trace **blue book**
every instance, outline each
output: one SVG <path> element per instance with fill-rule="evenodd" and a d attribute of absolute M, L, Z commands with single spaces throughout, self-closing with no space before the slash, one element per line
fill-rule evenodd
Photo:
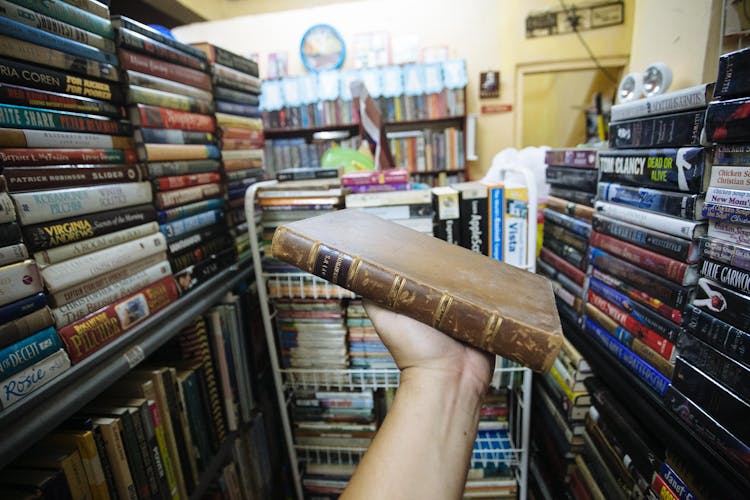
<path fill-rule="evenodd" d="M 261 117 L 261 112 L 258 106 L 234 103 L 220 100 L 215 100 L 216 111 L 226 113 L 250 117 Z"/>
<path fill-rule="evenodd" d="M 0 324 L 3 324 L 47 306 L 47 302 L 44 293 L 40 292 L 40 293 L 27 297 L 0 307 Z"/>
<path fill-rule="evenodd" d="M 62 348 L 62 345 L 54 327 L 55 326 L 51 326 L 1 350 L 0 351 L 0 379 L 5 379 L 19 372 L 25 368 L 37 362 Z"/>
<path fill-rule="evenodd" d="M 62 37 L 13 21 L 9 19 L 0 17 L 0 34 L 26 41 L 35 44 L 52 49 L 57 50 L 76 56 L 95 61 L 117 66 L 119 63 L 116 55 L 108 52 L 102 51 L 91 46 Z"/>
<path fill-rule="evenodd" d="M 660 473 L 661 476 L 680 500 L 697 500 L 697 498 L 687 486 L 684 482 L 670 466 L 667 462 L 662 462 Z"/>
<path fill-rule="evenodd" d="M 504 203 L 504 186 L 500 185 L 488 186 L 490 210 L 489 208 L 490 215 L 489 224 L 490 228 L 489 249 L 489 256 L 498 261 L 503 261 L 503 238 L 504 212 L 505 208 Z"/>
<path fill-rule="evenodd" d="M 585 324 L 585 330 L 610 352 L 630 371 L 649 386 L 653 390 L 662 397 L 666 392 L 667 388 L 670 384 L 670 380 L 656 370 L 625 346 L 590 319 L 586 319 Z"/>
<path fill-rule="evenodd" d="M 162 224 L 181 219 L 206 211 L 223 208 L 225 202 L 220 198 L 213 198 L 210 199 L 184 205 L 170 209 L 157 211 L 157 221 Z"/>
<path fill-rule="evenodd" d="M 188 233 L 193 232 L 208 226 L 218 223 L 223 217 L 223 210 L 216 209 L 188 217 L 164 224 L 160 224 L 161 231 L 166 237 L 169 243 Z"/>

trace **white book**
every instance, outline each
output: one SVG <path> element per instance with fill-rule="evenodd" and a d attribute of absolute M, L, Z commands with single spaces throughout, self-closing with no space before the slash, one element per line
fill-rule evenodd
<path fill-rule="evenodd" d="M 122 183 L 69 188 L 64 189 L 15 193 L 11 195 L 19 209 L 17 215 L 20 222 L 25 225 L 81 215 L 89 213 L 126 207 L 139 204 L 150 203 L 152 199 L 151 183 L 147 182 Z"/>
<path fill-rule="evenodd" d="M 144 258 L 135 263 L 122 267 L 118 268 L 89 280 L 83 281 L 71 287 L 48 295 L 49 304 L 53 307 L 59 307 L 62 305 L 95 292 L 95 291 L 120 281 L 141 271 L 166 259 L 166 252 L 161 252 L 148 257 Z"/>
<path fill-rule="evenodd" d="M 29 255 L 25 243 L 20 243 L 0 248 L 0 266 L 6 265 L 27 259 Z"/>
<path fill-rule="evenodd" d="M 718 165 L 713 165 L 709 182 L 709 190 L 711 187 L 737 190 L 750 191 L 750 168 L 746 166 Z"/>
<path fill-rule="evenodd" d="M 113 270 L 141 260 L 157 253 L 166 251 L 167 245 L 165 236 L 159 232 L 85 255 L 45 267 L 41 272 L 48 291 L 54 292 L 71 287 L 77 284 Z"/>
<path fill-rule="evenodd" d="M 708 226 L 707 237 L 714 238 L 726 241 L 739 245 L 750 245 L 750 226 L 740 225 L 722 221 L 710 220 Z"/>
<path fill-rule="evenodd" d="M 38 267 L 32 259 L 19 262 L 0 267 L 0 306 L 7 304 L 38 293 L 43 290 L 43 284 L 39 272 Z"/>
<path fill-rule="evenodd" d="M 611 107 L 611 121 L 618 121 L 647 116 L 671 113 L 706 107 L 712 98 L 714 83 L 704 83 L 698 85 L 650 97 L 640 99 L 624 103 L 616 104 Z"/>
<path fill-rule="evenodd" d="M 400 205 L 423 204 L 431 204 L 431 190 L 427 189 L 387 192 L 369 193 L 358 193 L 350 194 L 345 197 L 346 208 L 372 207 L 384 205 Z"/>
<path fill-rule="evenodd" d="M 709 187 L 704 198 L 706 203 L 715 203 L 728 205 L 736 207 L 746 208 L 750 208 L 750 190 L 727 189 L 719 187 Z"/>
<path fill-rule="evenodd" d="M 596 200 L 595 207 L 596 212 L 616 219 L 634 224 L 675 236 L 691 240 L 706 235 L 707 223 L 704 221 L 693 221 L 672 217 L 625 206 Z"/>
<path fill-rule="evenodd" d="M 71 367 L 70 359 L 64 349 L 60 350 L 4 380 L 0 384 L 0 408 L 6 408 L 13 404 L 27 395 L 45 385 Z"/>
<path fill-rule="evenodd" d="M 34 258 L 41 268 L 69 259 L 82 256 L 98 250 L 100 250 L 155 233 L 159 230 L 159 224 L 154 221 L 129 228 L 61 246 L 52 248 L 34 253 Z"/>
<path fill-rule="evenodd" d="M 433 222 L 432 217 L 421 217 L 417 218 L 397 219 L 392 219 L 391 221 L 398 224 L 419 232 L 431 235 L 433 235 Z"/>
<path fill-rule="evenodd" d="M 73 322 L 97 310 L 131 294 L 171 274 L 171 269 L 169 261 L 165 260 L 138 272 L 118 282 L 104 287 L 90 294 L 52 309 L 52 314 L 56 326 L 60 328 Z"/>

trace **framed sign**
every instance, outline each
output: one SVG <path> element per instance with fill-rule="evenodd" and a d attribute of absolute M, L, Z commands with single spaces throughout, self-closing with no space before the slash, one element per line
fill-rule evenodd
<path fill-rule="evenodd" d="M 500 94 L 500 88 L 499 71 L 487 71 L 480 73 L 480 80 L 479 97 L 483 99 L 488 98 L 498 98 Z"/>

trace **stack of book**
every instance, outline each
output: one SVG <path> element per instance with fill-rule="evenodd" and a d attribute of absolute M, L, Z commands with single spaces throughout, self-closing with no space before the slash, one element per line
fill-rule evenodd
<path fill-rule="evenodd" d="M 734 73 L 733 68 L 744 67 L 750 57 L 750 51 L 745 49 L 721 55 L 713 102 L 709 104 L 706 116 L 706 135 L 714 144 L 714 160 L 703 212 L 709 220 L 708 235 L 700 239 L 700 276 L 694 300 L 687 307 L 683 316 L 684 333 L 678 343 L 678 353 L 671 385 L 665 397 L 666 405 L 694 432 L 742 475 L 749 474 L 750 433 L 746 424 L 750 415 L 750 357 L 747 348 L 750 337 L 750 212 L 750 136 L 744 115 L 750 95 L 748 81 Z"/>
<path fill-rule="evenodd" d="M 154 193 L 153 201 L 161 231 L 167 239 L 170 263 L 182 291 L 187 291 L 233 261 L 235 255 L 226 244 L 226 231 L 223 227 L 224 213 L 223 186 L 216 161 L 220 154 L 214 139 L 215 126 L 210 77 L 207 72 L 207 60 L 202 52 L 172 39 L 149 27 L 123 16 L 114 16 L 113 21 L 123 73 L 122 79 L 129 115 L 136 128 L 134 133 L 140 161 L 146 163 Z"/>
<path fill-rule="evenodd" d="M 314 168 L 320 167 L 322 158 L 326 151 L 332 147 L 342 147 L 357 150 L 360 146 L 363 140 L 357 135 L 345 139 L 327 140 L 314 140 L 307 142 L 305 138 L 273 139 L 265 139 L 264 157 L 266 170 L 271 178 L 278 170 L 286 169 Z"/>
<path fill-rule="evenodd" d="M 585 297 L 584 289 L 585 273 L 588 263 L 588 239 L 590 234 L 593 214 L 593 200 L 596 190 L 597 166 L 597 150 L 582 148 L 562 148 L 545 151 L 546 173 L 547 182 L 551 184 L 550 193 L 543 214 L 543 245 L 537 264 L 537 271 L 552 280 L 560 314 L 577 325 L 584 310 Z"/>
<path fill-rule="evenodd" d="M 217 131 L 221 152 L 224 177 L 227 185 L 226 195 L 227 203 L 226 222 L 239 258 L 250 254 L 250 243 L 244 205 L 246 190 L 248 186 L 265 178 L 263 159 L 264 140 L 259 101 L 261 81 L 258 77 L 259 71 L 257 62 L 209 43 L 194 43 L 191 45 L 204 53 L 208 60 L 212 77 L 214 101 L 216 109 Z"/>
<path fill-rule="evenodd" d="M 433 235 L 433 211 L 431 190 L 427 189 L 414 189 L 403 191 L 356 193 L 347 194 L 345 198 L 346 208 L 355 208 L 402 225 L 426 234 Z"/>
<path fill-rule="evenodd" d="M 377 171 L 362 171 L 345 173 L 341 175 L 341 185 L 353 193 L 368 193 L 377 192 L 400 191 L 407 190 L 411 188 L 410 176 L 408 170 L 403 168 L 391 168 Z"/>
<path fill-rule="evenodd" d="M 464 168 L 464 132 L 456 127 L 448 127 L 442 130 L 438 129 L 430 129 L 388 132 L 386 136 L 394 159 L 394 166 L 406 168 L 412 173 L 459 170 Z M 458 173 L 451 175 L 453 182 L 458 182 L 463 179 L 457 179 Z"/>
<path fill-rule="evenodd" d="M 375 400 L 372 390 L 354 391 L 330 391 L 298 390 L 294 392 L 292 412 L 294 421 L 293 430 L 297 446 L 302 450 L 308 447 L 331 447 L 341 450 L 327 458 L 324 454 L 310 453 L 310 457 L 304 464 L 303 488 L 309 495 L 338 495 L 342 493 L 354 472 L 357 463 L 350 460 L 350 455 L 360 456 L 371 443 L 376 431 Z"/>
<path fill-rule="evenodd" d="M 351 369 L 396 369 L 397 367 L 389 351 L 382 342 L 365 310 L 361 300 L 350 300 L 346 307 L 346 324 L 348 331 L 349 352 Z"/>
<path fill-rule="evenodd" d="M 135 162 L 130 122 L 122 119 L 122 95 L 116 83 L 119 77 L 118 58 L 114 53 L 113 28 L 102 6 L 91 6 L 95 13 L 61 2 L 29 3 L 28 7 L 8 5 L 0 25 L 9 39 L 7 57 L 23 57 L 28 63 L 8 59 L 3 86 L 6 94 L 2 101 L 3 150 L 5 155 L 3 175 L 16 208 L 26 247 L 33 252 L 46 288 L 55 324 L 72 362 L 79 362 L 176 298 L 178 294 L 165 254 L 166 242 L 155 221 L 151 189 L 140 166 L 122 163 Z M 27 281 L 32 282 L 33 273 L 29 268 Z"/>
<path fill-rule="evenodd" d="M 533 466 L 536 470 L 535 477 L 547 489 L 552 491 L 570 484 L 577 469 L 584 469 L 589 466 L 590 460 L 586 453 L 586 433 L 584 421 L 591 404 L 591 397 L 583 382 L 593 375 L 589 364 L 568 340 L 564 340 L 563 347 L 549 372 L 537 378 L 535 382 L 535 409 L 532 414 L 534 443 Z"/>
<path fill-rule="evenodd" d="M 610 124 L 610 146 L 615 149 L 599 153 L 600 170 L 594 226 L 590 241 L 590 278 L 588 284 L 585 330 L 657 394 L 663 397 L 673 372 L 683 313 L 694 294 L 698 276 L 697 238 L 705 234 L 707 225 L 701 211 L 711 167 L 710 150 L 700 145 L 706 106 L 701 104 L 711 86 L 707 84 L 676 92 L 694 94 L 696 99 L 677 99 L 673 92 L 645 99 L 637 110 L 631 110 L 627 102 L 628 118 L 618 119 Z M 686 110 L 665 109 L 657 103 L 689 103 Z M 618 106 L 613 106 L 613 117 L 619 118 Z"/>

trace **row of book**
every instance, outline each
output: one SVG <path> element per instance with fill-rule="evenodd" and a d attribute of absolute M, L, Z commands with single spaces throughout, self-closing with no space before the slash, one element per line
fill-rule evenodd
<path fill-rule="evenodd" d="M 243 359 L 243 315 L 240 296 L 231 294 L 177 334 L 140 366 L 112 384 L 79 411 L 0 471 L 0 483 L 5 494 L 24 495 L 40 494 L 45 498 L 107 499 L 114 498 L 187 498 L 199 488 L 221 498 L 241 499 L 267 495 L 270 490 L 269 452 L 262 414 L 255 410 L 254 392 L 246 385 L 249 378 L 247 360 Z M 209 484 L 203 476 L 218 459 L 220 474 Z"/>
<path fill-rule="evenodd" d="M 256 63 L 209 44 L 189 46 L 122 15 L 109 18 L 107 6 L 88 1 L 78 6 L 60 0 L 47 2 L 5 2 L 0 24 L 3 46 L 0 50 L 0 155 L 3 165 L 0 175 L 1 226 L 0 231 L 0 275 L 3 281 L 1 329 L 3 376 L 12 385 L 43 367 L 49 376 L 21 391 L 8 391 L 2 408 L 15 402 L 107 344 L 249 252 L 249 237 L 244 220 L 244 188 L 265 176 L 262 167 L 263 134 L 257 100 L 260 87 Z"/>
<path fill-rule="evenodd" d="M 750 394 L 747 390 L 750 368 L 744 349 L 750 327 L 747 252 L 747 184 L 742 181 L 748 171 L 747 146 L 750 136 L 742 125 L 741 110 L 750 92 L 747 82 L 730 70 L 746 62 L 750 52 L 740 51 L 722 56 L 717 82 L 613 107 L 609 151 L 570 150 L 548 151 L 548 180 L 564 200 L 554 198 L 545 213 L 545 239 L 538 269 L 553 279 L 560 314 L 579 330 L 584 339 L 599 346 L 602 355 L 616 360 L 706 445 L 717 453 L 736 477 L 743 477 L 748 470 L 746 425 L 750 407 Z M 681 465 L 681 475 L 673 471 L 683 461 L 657 437 L 634 444 L 622 436 L 608 436 L 604 438 L 621 439 L 626 453 L 647 452 L 656 458 L 638 463 L 636 481 L 624 481 L 622 472 L 607 468 L 621 487 L 615 491 L 628 496 L 634 491 L 678 494 L 678 490 L 713 491 L 711 483 L 688 465 Z M 606 471 L 598 474 L 591 471 L 600 486 L 606 483 Z M 596 190 L 593 208 L 585 201 L 592 193 L 592 179 Z M 593 488 L 588 482 L 585 491 L 591 494 Z M 703 137 L 714 143 L 706 147 Z M 563 197 L 565 188 L 574 190 Z"/>

